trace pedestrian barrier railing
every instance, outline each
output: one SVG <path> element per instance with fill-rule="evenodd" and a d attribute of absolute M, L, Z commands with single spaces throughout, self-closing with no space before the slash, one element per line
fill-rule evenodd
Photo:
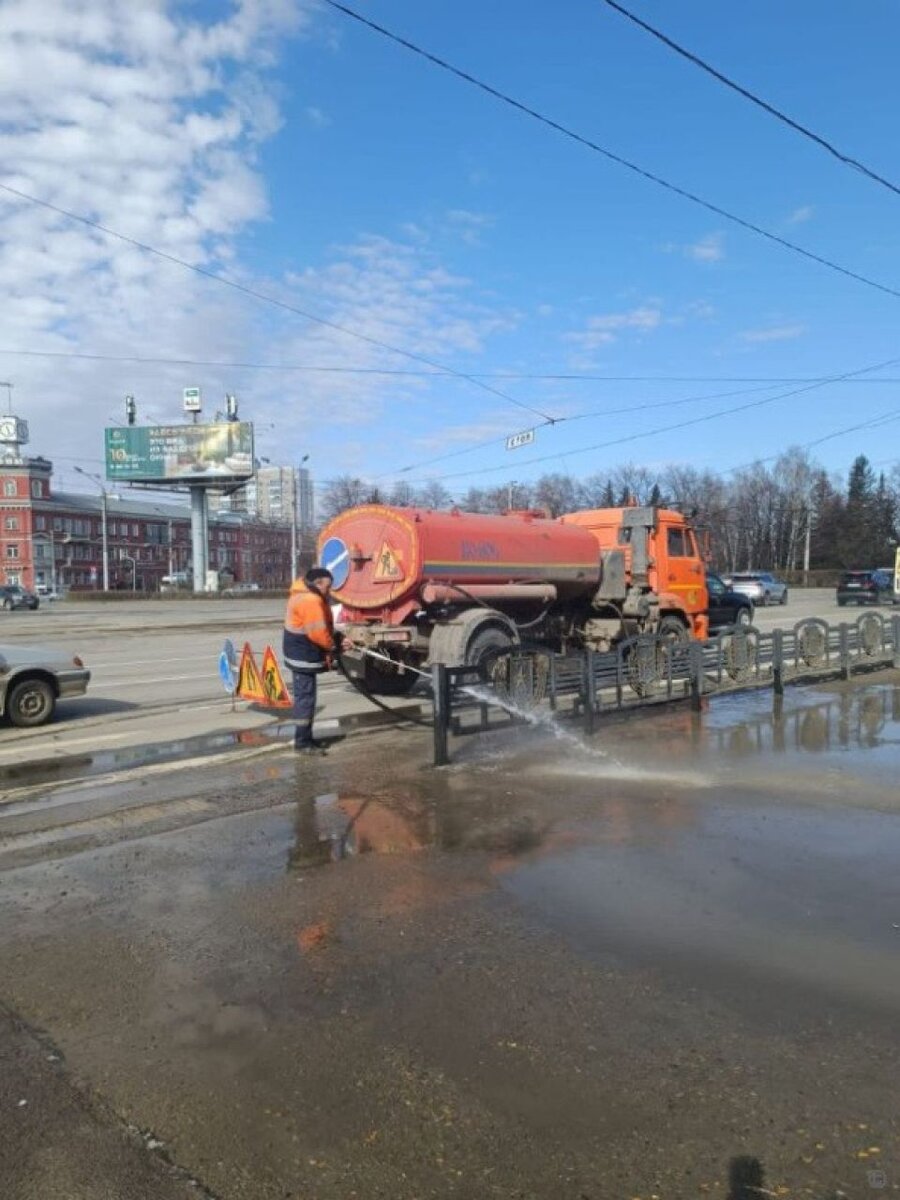
<path fill-rule="evenodd" d="M 705 697 L 748 688 L 770 687 L 780 695 L 788 682 L 832 676 L 848 679 L 857 671 L 888 666 L 900 668 L 900 616 L 869 612 L 850 623 L 831 624 L 819 618 L 805 619 L 788 628 L 764 632 L 753 626 L 725 630 L 705 642 L 680 641 L 648 633 L 625 640 L 608 652 L 586 651 L 565 656 L 526 647 L 498 657 L 485 667 L 435 665 L 432 669 L 435 765 L 447 765 L 451 737 L 489 730 L 501 724 L 539 721 L 541 713 L 552 713 L 565 706 L 582 717 L 586 733 L 592 733 L 604 713 L 688 699 L 699 711 Z"/>

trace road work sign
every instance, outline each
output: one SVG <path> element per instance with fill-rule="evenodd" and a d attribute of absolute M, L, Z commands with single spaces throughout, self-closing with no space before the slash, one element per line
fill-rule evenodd
<path fill-rule="evenodd" d="M 242 652 L 238 676 L 237 693 L 240 698 L 251 701 L 266 702 L 266 694 L 261 675 L 249 643 L 245 643 Z"/>
<path fill-rule="evenodd" d="M 274 652 L 271 646 L 267 645 L 264 652 L 262 662 L 262 683 L 265 694 L 265 701 L 269 706 L 278 708 L 291 707 L 292 700 L 286 686 Z"/>

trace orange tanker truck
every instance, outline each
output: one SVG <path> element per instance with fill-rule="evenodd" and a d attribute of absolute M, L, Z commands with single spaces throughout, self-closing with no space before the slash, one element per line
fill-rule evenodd
<path fill-rule="evenodd" d="M 345 510 L 325 527 L 319 540 L 319 562 L 330 570 L 352 648 L 345 658 L 372 691 L 398 695 L 412 687 L 417 675 L 404 667 L 426 669 L 432 664 L 487 666 L 496 656 L 517 647 L 538 646 L 560 653 L 586 649 L 607 650 L 620 640 L 642 632 L 656 632 L 673 639 L 707 636 L 705 566 L 691 525 L 681 512 L 639 505 L 576 512 L 552 519 L 534 510 L 497 515 L 366 505 Z"/>

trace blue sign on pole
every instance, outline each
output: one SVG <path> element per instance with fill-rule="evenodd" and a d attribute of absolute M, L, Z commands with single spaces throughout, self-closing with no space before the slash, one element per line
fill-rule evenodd
<path fill-rule="evenodd" d="M 218 661 L 218 672 L 227 693 L 232 695 L 236 692 L 238 670 L 235 650 L 231 641 L 227 638 Z"/>
<path fill-rule="evenodd" d="M 324 544 L 321 555 L 321 565 L 331 572 L 335 589 L 340 589 L 347 581 L 350 571 L 350 557 L 348 548 L 340 537 L 331 537 Z"/>

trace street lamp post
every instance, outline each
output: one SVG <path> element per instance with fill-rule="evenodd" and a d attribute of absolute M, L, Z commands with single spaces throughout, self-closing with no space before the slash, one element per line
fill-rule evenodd
<path fill-rule="evenodd" d="M 101 500 L 101 527 L 102 549 L 102 570 L 103 592 L 109 592 L 109 564 L 108 541 L 108 502 L 109 494 L 104 484 L 100 478 L 92 473 L 85 470 L 76 464 L 74 470 L 97 484 L 100 490 Z"/>

